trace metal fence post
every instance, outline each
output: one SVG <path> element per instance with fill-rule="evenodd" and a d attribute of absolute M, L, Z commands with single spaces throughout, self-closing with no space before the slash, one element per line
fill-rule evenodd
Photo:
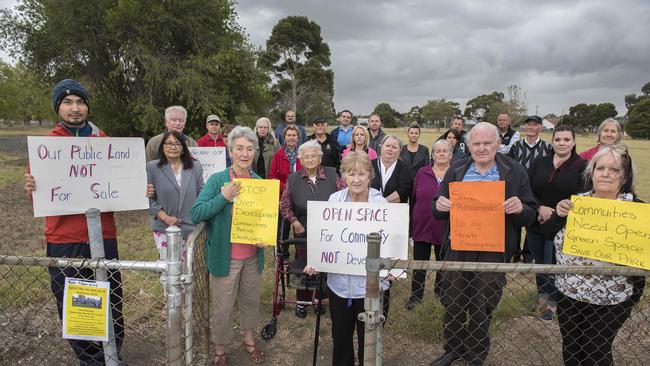
<path fill-rule="evenodd" d="M 367 239 L 368 247 L 366 261 L 366 293 L 364 303 L 365 312 L 359 314 L 359 319 L 365 322 L 364 347 L 364 357 L 363 364 L 366 366 L 381 364 L 381 358 L 377 353 L 378 327 L 382 324 L 384 317 L 382 312 L 381 297 L 379 282 L 379 264 L 380 246 L 381 238 L 379 234 L 374 232 L 367 235 Z"/>
<path fill-rule="evenodd" d="M 105 254 L 101 221 L 100 210 L 95 208 L 91 208 L 85 211 L 89 240 L 90 251 L 92 259 L 105 259 Z M 108 324 L 109 324 L 108 330 L 109 342 L 103 342 L 104 359 L 107 366 L 117 366 L 119 358 L 115 338 L 112 315 L 112 305 L 109 298 Z M 95 269 L 95 280 L 104 282 L 109 281 L 107 268 L 103 267 Z"/>
<path fill-rule="evenodd" d="M 181 244 L 181 229 L 173 224 L 166 229 L 167 243 L 167 261 L 166 276 L 167 310 L 166 349 L 167 365 L 182 366 L 182 321 L 181 304 L 182 296 L 181 281 L 182 265 L 180 260 Z"/>

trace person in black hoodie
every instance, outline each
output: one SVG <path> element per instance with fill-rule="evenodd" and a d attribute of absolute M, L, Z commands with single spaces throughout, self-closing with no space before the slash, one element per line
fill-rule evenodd
<path fill-rule="evenodd" d="M 554 130 L 552 138 L 553 152 L 549 155 L 535 159 L 529 168 L 528 173 L 533 193 L 539 205 L 537 212 L 537 219 L 530 225 L 526 227 L 526 242 L 529 249 L 532 253 L 536 264 L 555 264 L 554 244 L 552 240 L 545 240 L 542 234 L 541 226 L 551 217 L 558 202 L 571 196 L 586 190 L 583 174 L 587 164 L 576 152 L 575 130 L 569 125 L 561 125 Z M 536 279 L 539 305 L 543 312 L 541 320 L 553 320 L 556 312 L 556 299 L 552 276 L 545 274 L 537 274 Z"/>

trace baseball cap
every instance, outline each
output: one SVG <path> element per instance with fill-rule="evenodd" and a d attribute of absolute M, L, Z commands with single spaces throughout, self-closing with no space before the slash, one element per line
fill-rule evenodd
<path fill-rule="evenodd" d="M 541 117 L 534 115 L 530 116 L 528 116 L 525 121 L 525 123 L 532 121 L 539 124 L 543 124 L 542 119 Z"/>
<path fill-rule="evenodd" d="M 215 121 L 221 123 L 220 117 L 216 115 L 212 114 L 213 115 L 209 115 L 206 120 L 206 123 L 213 121 Z"/>

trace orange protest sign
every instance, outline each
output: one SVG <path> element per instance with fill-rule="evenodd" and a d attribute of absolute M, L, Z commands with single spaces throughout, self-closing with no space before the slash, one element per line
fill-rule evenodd
<path fill-rule="evenodd" d="M 505 181 L 491 181 L 489 182 L 456 182 L 450 183 L 450 198 L 452 205 L 450 216 L 451 249 L 461 251 L 505 252 L 505 215 L 503 205 L 505 198 Z"/>

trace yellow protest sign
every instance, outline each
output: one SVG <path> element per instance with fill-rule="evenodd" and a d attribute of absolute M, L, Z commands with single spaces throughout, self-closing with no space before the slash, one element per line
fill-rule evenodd
<path fill-rule="evenodd" d="M 109 303 L 110 282 L 91 281 L 73 278 L 66 278 L 65 283 L 63 305 L 63 319 L 62 323 L 63 329 L 62 333 L 64 338 L 97 341 L 108 341 Z"/>
<path fill-rule="evenodd" d="M 244 179 L 238 178 L 234 180 L 241 183 L 241 189 L 240 193 L 236 198 L 233 206 L 233 210 L 231 230 L 231 242 L 243 244 L 256 244 L 260 243 L 268 245 L 276 245 L 279 203 L 279 180 L 251 179 Z"/>
<path fill-rule="evenodd" d="M 580 196 L 572 196 L 573 207 L 568 216 L 567 221 L 563 247 L 563 253 L 623 265 L 650 270 L 650 227 L 648 223 L 650 219 L 650 205 L 632 202 Z"/>

